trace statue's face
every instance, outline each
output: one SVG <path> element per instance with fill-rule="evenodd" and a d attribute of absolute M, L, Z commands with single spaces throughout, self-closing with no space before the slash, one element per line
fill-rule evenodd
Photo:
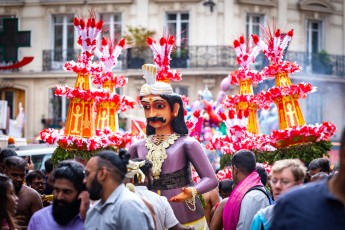
<path fill-rule="evenodd" d="M 168 101 L 157 95 L 147 95 L 149 96 L 144 96 L 141 101 L 141 103 L 144 109 L 146 119 L 147 119 L 148 124 L 157 130 L 158 129 L 167 129 L 168 132 L 165 134 L 169 134 L 171 129 L 171 125 L 170 127 L 171 122 L 174 117 L 169 104 Z"/>

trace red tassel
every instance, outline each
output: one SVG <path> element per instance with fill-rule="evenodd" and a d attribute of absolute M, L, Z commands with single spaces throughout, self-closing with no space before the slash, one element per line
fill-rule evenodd
<path fill-rule="evenodd" d="M 245 42 L 243 34 L 241 37 L 240 35 L 240 44 L 244 44 Z"/>
<path fill-rule="evenodd" d="M 259 41 L 259 37 L 257 35 L 253 34 L 251 35 L 253 40 L 253 41 L 257 46 L 257 44 Z"/>
<path fill-rule="evenodd" d="M 85 23 L 83 19 L 80 20 L 80 25 L 81 29 L 84 29 L 85 25 Z"/>
<path fill-rule="evenodd" d="M 80 22 L 78 18 L 75 17 L 74 20 L 74 26 L 79 26 Z"/>
<path fill-rule="evenodd" d="M 234 40 L 233 44 L 234 48 L 236 48 L 240 46 L 240 42 L 238 40 Z"/>
<path fill-rule="evenodd" d="M 173 35 L 170 35 L 168 40 L 168 44 L 171 45 L 173 45 L 175 43 L 175 39 Z"/>
<path fill-rule="evenodd" d="M 94 28 L 96 27 L 96 22 L 94 18 L 92 18 L 91 21 L 91 27 Z"/>
<path fill-rule="evenodd" d="M 156 42 L 150 37 L 147 37 L 147 44 L 149 45 L 151 45 Z"/>
<path fill-rule="evenodd" d="M 291 37 L 293 36 L 294 30 L 292 30 L 294 29 L 290 30 L 287 34 L 290 38 Z"/>
<path fill-rule="evenodd" d="M 107 40 L 103 37 L 102 38 L 102 46 L 106 46 L 108 44 Z"/>
<path fill-rule="evenodd" d="M 123 47 L 125 46 L 125 39 L 121 39 L 118 44 L 118 46 Z"/>
<path fill-rule="evenodd" d="M 103 27 L 104 22 L 101 20 L 97 23 L 97 29 L 101 30 Z"/>
<path fill-rule="evenodd" d="M 163 46 L 165 44 L 167 44 L 167 40 L 163 37 L 162 37 L 159 42 L 160 42 L 160 45 Z"/>
<path fill-rule="evenodd" d="M 280 29 L 277 29 L 275 33 L 275 37 L 280 37 L 281 35 Z"/>

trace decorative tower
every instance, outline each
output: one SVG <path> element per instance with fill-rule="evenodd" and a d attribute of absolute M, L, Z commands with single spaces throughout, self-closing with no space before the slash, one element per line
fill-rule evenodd
<path fill-rule="evenodd" d="M 74 22 L 74 26 L 79 36 L 78 40 L 78 44 L 82 46 L 82 53 L 77 62 L 72 61 L 65 64 L 65 70 L 77 73 L 77 77 L 74 89 L 66 88 L 66 91 L 73 91 L 77 93 L 77 95 L 71 97 L 64 133 L 66 136 L 71 135 L 80 136 L 86 138 L 92 137 L 95 133 L 93 106 L 94 102 L 90 90 L 90 74 L 99 74 L 102 70 L 102 66 L 92 64 L 93 55 L 92 53 L 96 47 L 96 41 L 100 33 L 103 26 L 103 21 L 96 21 L 95 18 L 91 18 L 86 21 L 75 18 Z"/>
<path fill-rule="evenodd" d="M 263 75 L 255 70 L 250 69 L 249 65 L 255 62 L 255 57 L 260 53 L 260 48 L 255 46 L 251 50 L 247 45 L 243 36 L 233 42 L 237 55 L 237 63 L 242 66 L 236 71 L 229 74 L 228 78 L 231 84 L 236 84 L 240 86 L 239 94 L 227 96 L 221 103 L 224 109 L 218 113 L 226 125 L 227 129 L 227 135 L 214 136 L 207 146 L 209 150 L 220 149 L 225 154 L 232 154 L 241 149 L 256 150 L 266 150 L 271 147 L 266 145 L 268 142 L 265 135 L 259 134 L 258 117 L 257 113 L 258 109 L 267 109 L 269 104 L 268 105 L 261 95 L 254 95 L 253 90 L 253 83 L 258 84 L 263 80 Z"/>
<path fill-rule="evenodd" d="M 301 97 L 306 97 L 307 94 L 313 91 L 312 85 L 307 84 L 292 85 L 289 75 L 290 74 L 300 70 L 299 64 L 282 60 L 283 56 L 283 52 L 292 38 L 293 34 L 293 29 L 283 36 L 278 28 L 272 36 L 267 37 L 267 44 L 261 40 L 258 36 L 252 35 L 254 41 L 264 52 L 267 57 L 270 61 L 270 66 L 263 68 L 263 74 L 268 78 L 275 78 L 276 86 L 268 91 L 277 107 L 278 112 L 280 129 L 293 128 L 291 127 L 305 125 L 305 121 L 300 108 L 298 100 Z"/>
<path fill-rule="evenodd" d="M 118 111 L 120 108 L 122 98 L 115 92 L 115 88 L 122 87 L 127 83 L 128 79 L 123 76 L 118 76 L 112 73 L 112 69 L 116 66 L 117 59 L 125 45 L 125 41 L 123 38 L 115 47 L 114 42 L 110 41 L 109 42 L 103 38 L 101 50 L 97 50 L 95 53 L 98 57 L 104 64 L 104 69 L 103 73 L 93 78 L 93 84 L 102 86 L 103 89 L 98 92 L 104 96 L 102 97 L 96 97 L 96 110 L 97 112 L 95 124 L 96 128 L 100 130 L 103 130 L 108 127 L 114 132 L 118 131 Z"/>
<path fill-rule="evenodd" d="M 279 29 L 275 29 L 274 35 L 268 28 L 264 40 L 260 38 L 256 35 L 252 35 L 254 42 L 264 53 L 271 63 L 261 71 L 266 79 L 275 78 L 275 86 L 266 91 L 260 92 L 260 96 L 265 99 L 267 103 L 275 103 L 277 107 L 280 130 L 274 130 L 269 137 L 271 144 L 277 148 L 281 148 L 295 146 L 300 146 L 307 143 L 311 144 L 322 141 L 329 141 L 330 137 L 334 134 L 336 128 L 332 123 L 326 122 L 320 125 L 306 125 L 298 100 L 305 97 L 310 93 L 316 90 L 308 83 L 292 84 L 289 75 L 300 70 L 299 64 L 293 62 L 283 61 L 283 57 L 284 51 L 291 40 L 293 36 L 293 29 L 283 35 Z M 327 151 L 323 150 L 317 152 L 323 154 Z M 316 153 L 310 150 L 311 155 Z M 294 152 L 291 148 L 289 151 Z M 301 159 L 305 158 L 301 155 Z M 307 154 L 305 151 L 303 154 Z"/>
<path fill-rule="evenodd" d="M 56 86 L 55 95 L 60 96 L 65 96 L 71 99 L 65 129 L 63 130 L 46 129 L 41 131 L 40 135 L 42 140 L 50 144 L 58 144 L 57 148 L 54 152 L 52 159 L 54 163 L 77 156 L 88 159 L 90 156 L 103 149 L 108 149 L 115 150 L 126 147 L 126 145 L 132 141 L 132 134 L 125 132 L 119 132 L 117 118 L 119 112 L 123 112 L 134 107 L 135 102 L 129 97 L 117 95 L 114 88 L 123 87 L 127 81 L 126 77 L 113 75 L 112 70 L 115 66 L 119 55 L 124 47 L 126 41 L 122 40 L 115 46 L 113 42 L 108 42 L 105 38 L 99 39 L 99 35 L 103 26 L 103 21 L 96 22 L 93 11 L 90 19 L 86 20 L 75 18 L 74 21 L 75 29 L 79 35 L 78 44 L 82 46 L 82 53 L 78 58 L 78 62 L 70 61 L 65 64 L 65 70 L 77 73 L 77 77 L 74 89 L 67 86 Z M 93 88 L 90 81 L 90 76 L 92 76 L 94 85 L 98 85 L 97 89 Z M 98 56 L 100 62 L 92 62 L 94 55 Z M 102 41 L 102 44 L 97 49 L 97 42 Z"/>
<path fill-rule="evenodd" d="M 237 63 L 242 66 L 236 71 L 230 73 L 228 77 L 230 81 L 230 84 L 236 84 L 240 86 L 239 95 L 235 95 L 229 96 L 223 101 L 223 105 L 229 109 L 229 113 L 230 119 L 234 119 L 236 117 L 240 120 L 245 119 L 247 130 L 252 133 L 257 134 L 259 133 L 258 117 L 257 114 L 258 109 L 264 108 L 265 104 L 260 103 L 260 100 L 254 95 L 253 90 L 253 84 L 258 84 L 263 80 L 262 75 L 256 71 L 251 69 L 249 65 L 254 62 L 257 55 L 259 54 L 260 50 L 257 46 L 252 49 L 249 49 L 246 43 L 243 34 L 238 40 L 234 40 L 233 44 L 237 54 Z"/>

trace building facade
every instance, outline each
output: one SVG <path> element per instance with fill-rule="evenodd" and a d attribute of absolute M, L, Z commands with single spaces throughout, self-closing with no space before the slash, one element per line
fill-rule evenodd
<path fill-rule="evenodd" d="M 343 100 L 345 89 L 345 5 L 343 0 L 0 0 L 0 31 L 4 29 L 4 18 L 18 18 L 18 31 L 31 31 L 30 47 L 18 47 L 18 60 L 32 55 L 35 59 L 29 64 L 18 69 L 0 71 L 0 99 L 8 101 L 11 119 L 15 119 L 19 111 L 18 107 L 19 101 L 23 105 L 26 117 L 24 136 L 30 140 L 37 136 L 44 127 L 57 127 L 62 126 L 67 114 L 68 100 L 54 96 L 55 85 L 74 85 L 76 77 L 74 73 L 64 72 L 63 65 L 67 60 L 76 60 L 80 51 L 73 25 L 73 17 L 78 16 L 88 17 L 90 9 L 94 12 L 97 18 L 105 20 L 105 30 L 102 34 L 113 39 L 123 37 L 128 31 L 129 26 L 141 26 L 157 33 L 153 38 L 158 39 L 165 29 L 176 36 L 177 47 L 173 54 L 172 67 L 181 70 L 184 80 L 173 85 L 176 92 L 186 95 L 193 101 L 197 99 L 199 91 L 207 86 L 216 100 L 221 81 L 233 70 L 237 68 L 235 51 L 232 47 L 233 40 L 243 34 L 248 38 L 253 33 L 262 35 L 262 26 L 275 24 L 284 31 L 294 29 L 294 36 L 286 54 L 286 59 L 295 61 L 303 67 L 300 73 L 291 76 L 294 82 L 308 82 L 318 87 L 318 91 L 300 101 L 307 123 L 318 123 L 328 121 L 335 123 L 339 129 L 335 138 L 339 138 L 340 132 L 345 123 L 345 104 Z M 129 82 L 120 93 L 136 98 L 141 86 L 144 82 L 140 68 L 141 64 L 135 62 L 134 48 L 125 51 L 121 56 L 116 74 L 123 75 L 129 78 Z M 134 119 L 145 116 L 139 107 L 123 115 L 123 118 Z M 260 70 L 265 64 L 265 60 L 259 57 L 255 67 Z M 152 63 L 152 55 L 148 50 L 143 62 Z M 237 87 L 229 87 L 228 94 L 237 93 Z M 266 89 L 271 82 L 258 86 L 258 89 Z M 10 64 L 0 56 L 1 66 Z M 0 44 L 1 53 L 7 52 L 4 46 Z"/>

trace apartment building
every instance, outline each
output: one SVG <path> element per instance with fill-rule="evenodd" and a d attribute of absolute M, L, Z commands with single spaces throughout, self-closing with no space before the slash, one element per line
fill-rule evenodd
<path fill-rule="evenodd" d="M 45 126 L 56 127 L 63 125 L 66 118 L 68 107 L 68 100 L 53 95 L 55 85 L 65 85 L 74 86 L 76 74 L 63 71 L 63 64 L 67 61 L 77 59 L 80 49 L 76 42 L 77 38 L 73 26 L 73 17 L 78 16 L 88 17 L 90 9 L 94 11 L 97 18 L 105 20 L 105 30 L 102 35 L 113 38 L 124 36 L 130 26 L 140 26 L 156 32 L 155 39 L 159 38 L 165 29 L 175 35 L 177 48 L 174 52 L 172 66 L 183 73 L 183 81 L 173 84 L 175 92 L 186 95 L 193 101 L 197 99 L 199 91 L 207 86 L 216 100 L 221 81 L 233 70 L 237 68 L 235 51 L 232 47 L 233 40 L 243 34 L 248 40 L 253 33 L 262 35 L 261 26 L 276 24 L 283 32 L 293 28 L 295 36 L 289 45 L 285 58 L 296 62 L 302 66 L 302 72 L 291 76 L 294 82 L 309 82 L 318 87 L 318 91 L 300 101 L 307 123 L 330 121 L 336 124 L 340 131 L 345 123 L 345 104 L 343 100 L 345 93 L 345 5 L 343 0 L 0 0 L 0 33 L 0 37 L 6 34 L 4 23 L 5 18 L 18 18 L 18 31 L 30 31 L 30 46 L 18 47 L 17 54 L 18 61 L 29 56 L 35 57 L 32 62 L 18 69 L 0 70 L 0 99 L 7 101 L 10 108 L 10 118 L 15 118 L 19 112 L 18 103 L 22 103 L 26 116 L 25 129 L 25 137 L 32 140 Z M 140 65 L 135 62 L 134 48 L 125 51 L 121 56 L 115 73 L 129 78 L 129 82 L 119 93 L 136 98 L 143 81 Z M 134 119 L 144 116 L 140 108 L 136 108 L 120 117 Z M 7 51 L 6 46 L 0 44 L 0 67 L 11 64 L 3 58 Z M 254 67 L 260 70 L 267 62 L 261 55 Z M 153 63 L 152 56 L 149 51 L 143 62 Z M 264 89 L 270 86 L 271 82 L 260 84 L 257 89 Z M 227 94 L 237 93 L 237 88 L 231 85 Z M 338 130 L 335 140 L 340 135 Z M 5 37 L 10 40 L 14 37 Z"/>

